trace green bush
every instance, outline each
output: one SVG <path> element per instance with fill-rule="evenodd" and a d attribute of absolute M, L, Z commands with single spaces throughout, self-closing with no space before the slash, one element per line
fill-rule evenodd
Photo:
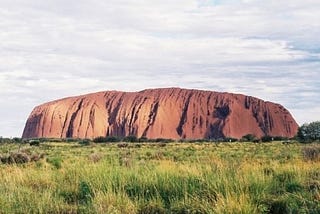
<path fill-rule="evenodd" d="M 135 136 L 127 136 L 123 138 L 123 141 L 126 142 L 138 142 L 138 138 Z"/>
<path fill-rule="evenodd" d="M 93 139 L 93 142 L 98 143 L 114 142 L 120 142 L 121 140 L 121 138 L 113 136 L 109 136 L 107 137 L 99 136 L 101 137 L 97 137 Z"/>
<path fill-rule="evenodd" d="M 52 158 L 47 158 L 47 162 L 49 163 L 57 169 L 60 169 L 62 166 L 62 158 L 60 157 L 54 157 Z"/>
<path fill-rule="evenodd" d="M 79 184 L 79 199 L 78 197 L 79 202 L 83 204 L 87 204 L 91 202 L 94 197 L 94 195 L 92 190 L 90 186 L 87 182 L 83 181 L 82 180 Z"/>

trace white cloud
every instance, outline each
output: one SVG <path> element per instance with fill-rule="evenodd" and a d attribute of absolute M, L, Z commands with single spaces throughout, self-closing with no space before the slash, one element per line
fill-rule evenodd
<path fill-rule="evenodd" d="M 320 100 L 318 93 L 320 86 L 320 21 L 320 2 L 315 0 L 286 0 L 282 1 L 242 0 L 166 0 L 146 1 L 112 0 L 108 1 L 96 0 L 91 1 L 79 0 L 64 1 L 60 0 L 43 1 L 39 0 L 1 0 L 0 17 L 0 91 L 1 103 L 0 117 L 6 120 L 0 124 L 0 135 L 7 136 L 20 135 L 25 121 L 32 107 L 46 101 L 67 96 L 102 90 L 138 90 L 146 88 L 175 86 L 242 93 L 281 103 L 292 110 L 299 123 L 319 119 L 317 104 Z"/>

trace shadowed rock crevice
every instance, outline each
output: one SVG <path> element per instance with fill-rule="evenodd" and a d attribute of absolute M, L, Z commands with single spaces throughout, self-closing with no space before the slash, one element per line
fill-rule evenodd
<path fill-rule="evenodd" d="M 65 116 L 65 119 L 63 123 L 61 132 L 60 137 L 61 138 L 65 137 L 64 136 L 63 134 L 65 133 L 62 131 L 64 131 L 66 126 L 68 125 L 67 122 L 67 121 L 69 117 L 69 113 L 67 112 Z M 45 134 L 40 135 L 43 136 L 45 136 Z"/>
<path fill-rule="evenodd" d="M 216 118 L 223 120 L 227 118 L 227 117 L 230 113 L 230 109 L 229 106 L 223 106 L 219 107 L 216 107 L 214 112 L 213 113 L 213 117 Z"/>
<path fill-rule="evenodd" d="M 142 99 L 140 96 L 139 98 L 135 100 L 133 104 L 131 113 L 130 117 L 129 126 L 129 135 L 137 135 L 137 130 L 135 126 L 135 124 L 139 117 L 139 113 L 142 107 L 145 103 L 148 98 L 146 98 L 146 97 Z"/>
<path fill-rule="evenodd" d="M 183 133 L 183 127 L 187 120 L 187 116 L 189 104 L 190 104 L 190 100 L 193 94 L 191 92 L 190 94 L 186 100 L 186 101 L 183 108 L 181 116 L 178 127 L 176 128 L 177 132 L 180 137 L 185 138 L 183 135 L 182 137 Z"/>
<path fill-rule="evenodd" d="M 117 116 L 122 104 L 122 96 L 118 101 L 115 107 L 112 110 L 112 106 L 110 105 L 109 113 L 109 117 L 108 121 L 109 125 L 111 125 L 115 123 Z"/>
<path fill-rule="evenodd" d="M 74 121 L 78 113 L 81 109 L 83 101 L 83 99 L 80 100 L 82 101 L 80 101 L 76 110 L 74 113 L 72 113 L 68 128 L 67 130 L 66 137 L 69 138 L 73 137 Z"/>
<path fill-rule="evenodd" d="M 152 104 L 150 113 L 148 117 L 147 127 L 145 129 L 142 135 L 142 137 L 148 136 L 147 135 L 147 133 L 150 127 L 154 124 L 157 114 L 159 106 L 159 102 L 158 101 Z"/>
<path fill-rule="evenodd" d="M 251 98 L 247 96 L 245 97 L 245 101 L 244 105 L 245 103 L 245 108 L 248 109 L 250 108 L 251 102 Z"/>

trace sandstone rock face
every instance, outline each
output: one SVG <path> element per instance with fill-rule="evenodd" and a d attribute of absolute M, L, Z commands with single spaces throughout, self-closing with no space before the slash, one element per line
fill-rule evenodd
<path fill-rule="evenodd" d="M 275 136 L 293 137 L 299 127 L 289 112 L 281 105 L 269 102 L 256 98 L 239 94 L 223 93 L 208 91 L 194 90 L 175 88 L 167 88 L 163 89 L 151 89 L 138 92 L 125 92 L 111 91 L 101 92 L 58 100 L 43 104 L 34 108 L 27 121 L 22 138 L 42 137 L 55 138 L 92 138 L 100 136 L 125 136 L 134 135 L 138 137 L 156 138 L 189 139 L 233 137 L 238 139 L 247 134 L 253 134 L 258 137 L 266 135 Z"/>

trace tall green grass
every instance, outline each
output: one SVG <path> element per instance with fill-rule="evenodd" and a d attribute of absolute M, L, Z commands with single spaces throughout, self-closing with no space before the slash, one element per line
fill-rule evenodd
<path fill-rule="evenodd" d="M 44 143 L 37 147 L 23 146 L 20 150 L 18 145 L 7 144 L 0 146 L 1 155 L 7 155 L 11 153 L 27 151 L 31 154 L 44 154 L 45 157 L 36 161 L 20 164 L 0 163 L 0 213 L 179 213 L 311 213 L 320 213 L 320 160 L 312 158 L 306 158 L 306 146 L 301 144 L 294 144 L 284 145 L 280 143 L 255 144 L 251 143 L 226 143 L 222 144 L 204 143 L 138 144 L 133 143 L 120 147 L 116 144 L 80 144 L 74 143 Z M 309 151 L 311 147 L 319 148 L 318 144 L 307 146 Z"/>

